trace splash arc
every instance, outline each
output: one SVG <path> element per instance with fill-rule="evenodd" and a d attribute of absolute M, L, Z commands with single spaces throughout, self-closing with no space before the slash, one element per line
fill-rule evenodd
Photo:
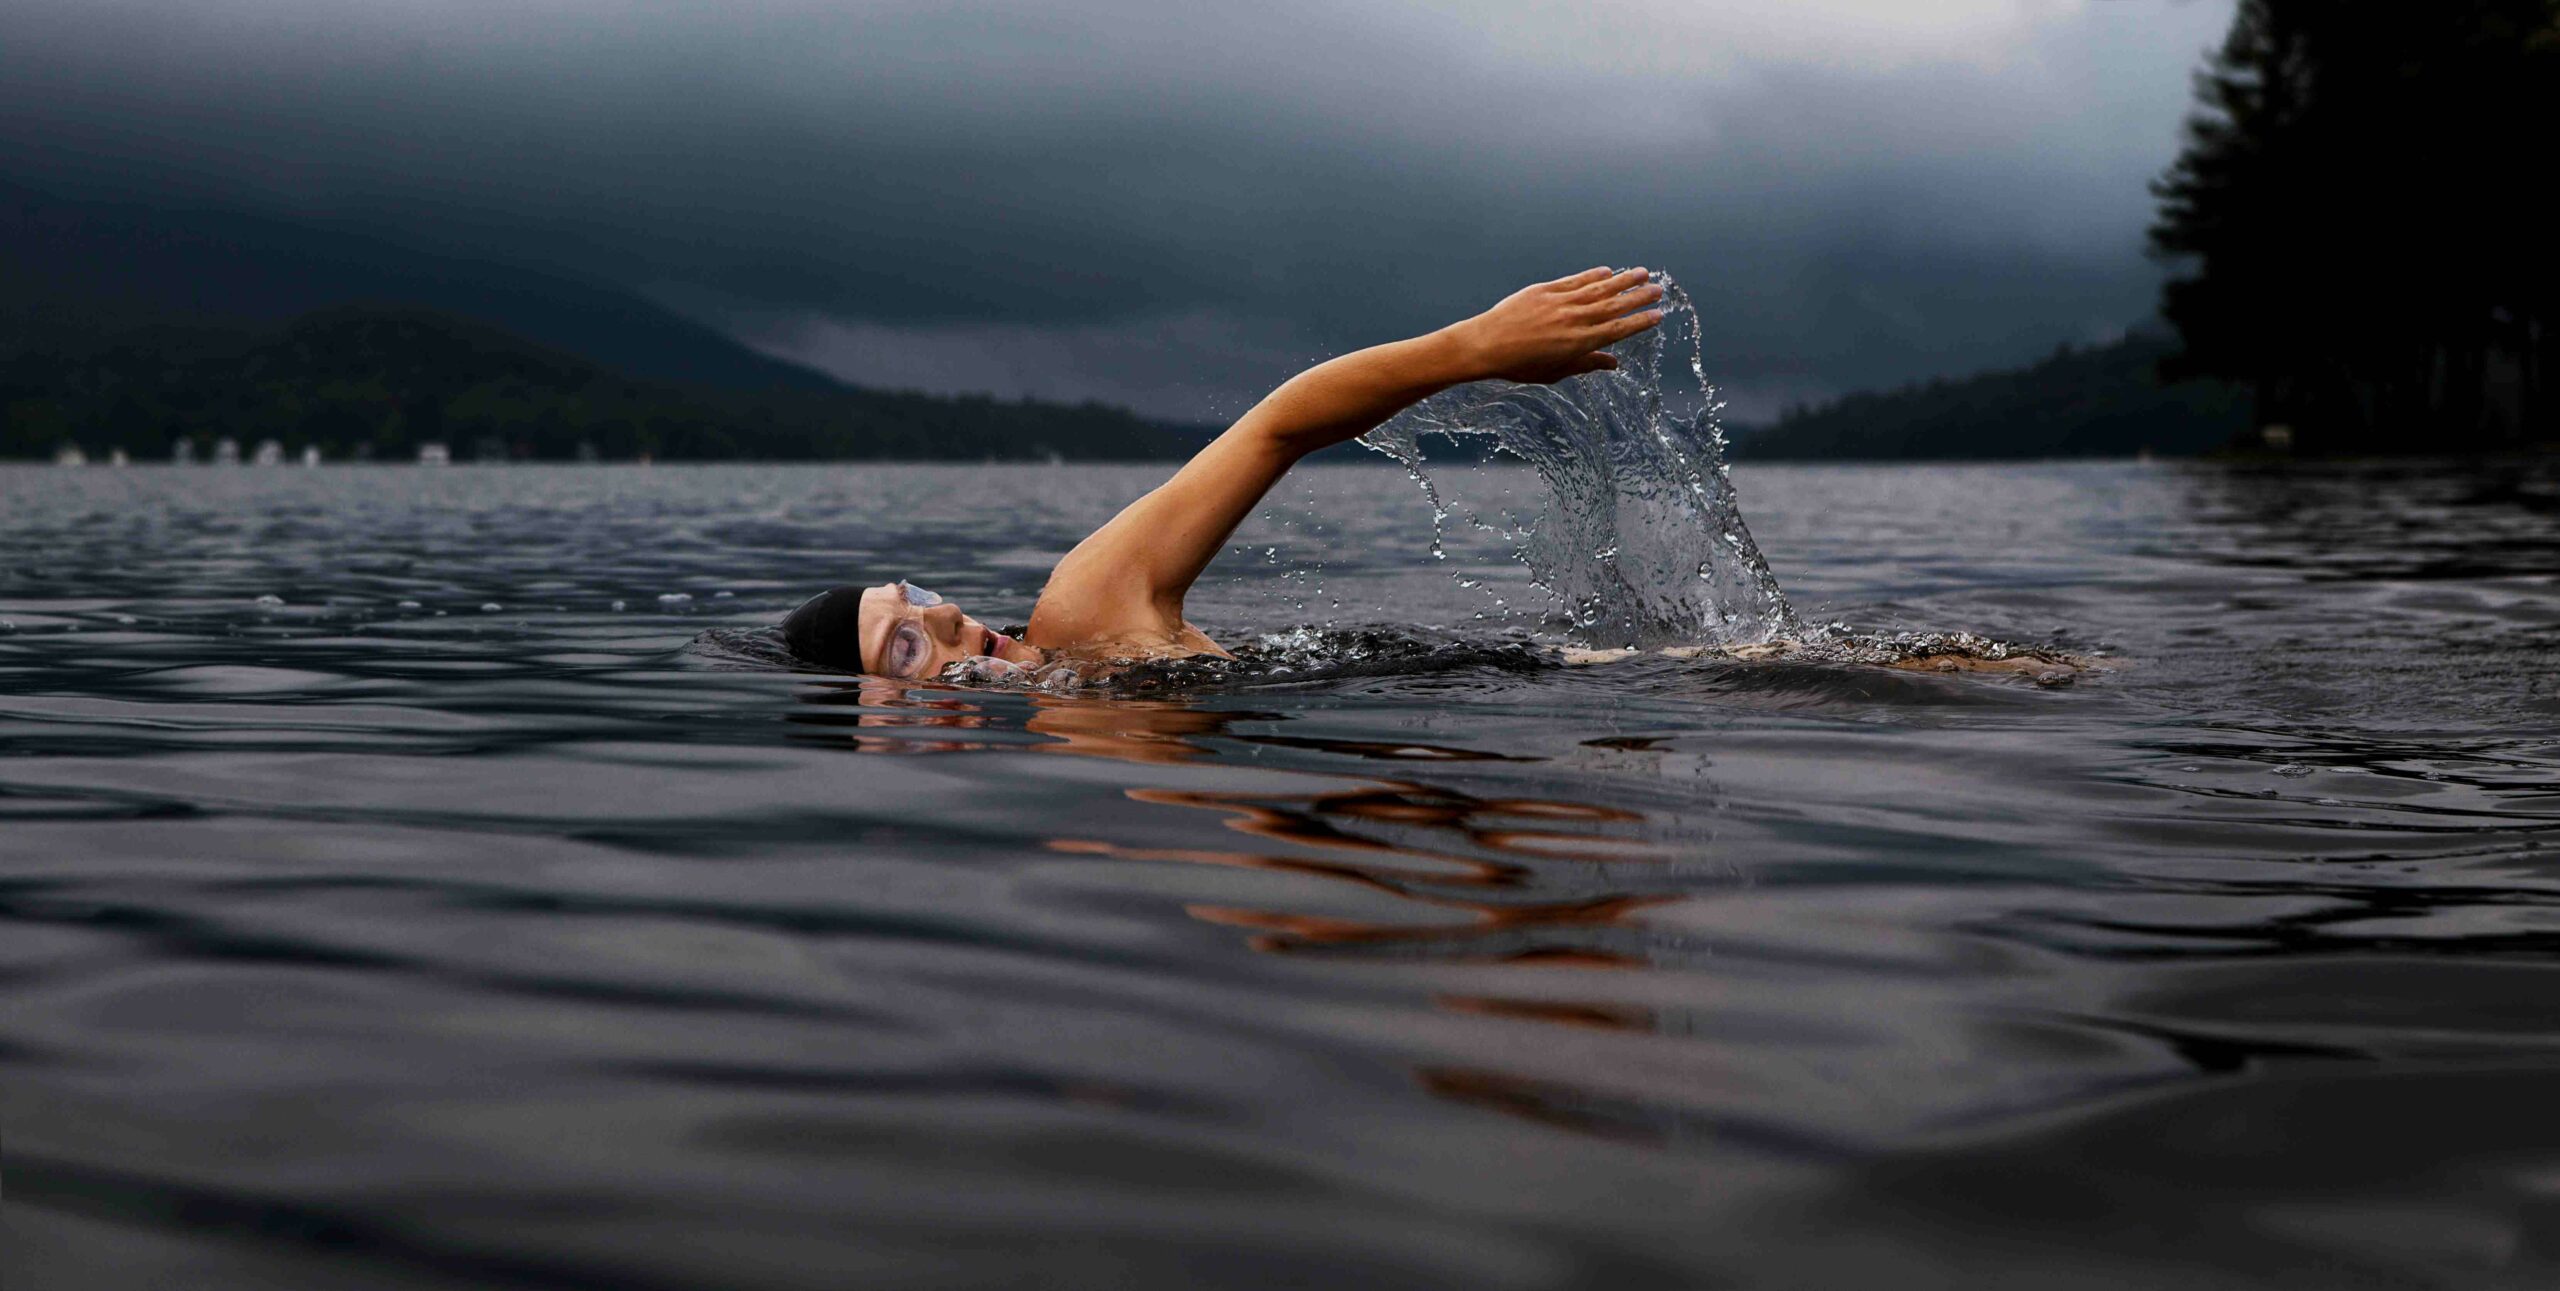
<path fill-rule="evenodd" d="M 1441 530 L 1452 517 L 1500 534 L 1576 635 L 1590 644 L 1636 647 L 1757 644 L 1798 635 L 1797 618 L 1744 521 L 1725 457 L 1718 393 L 1706 377 L 1698 308 L 1669 275 L 1655 275 L 1665 289 L 1663 325 L 1611 348 L 1621 366 L 1548 386 L 1489 381 L 1460 386 L 1421 402 L 1361 439 L 1362 444 L 1405 465 L 1432 506 L 1437 555 Z M 1441 436 L 1451 445 L 1518 459 L 1534 470 L 1545 488 L 1534 517 L 1497 523 L 1457 498 L 1426 457 L 1424 440 Z M 1695 385 L 1694 406 L 1673 407 L 1665 392 L 1665 357 L 1683 357 Z"/>

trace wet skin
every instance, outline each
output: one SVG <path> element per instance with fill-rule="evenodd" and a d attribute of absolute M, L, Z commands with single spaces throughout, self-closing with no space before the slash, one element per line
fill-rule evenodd
<path fill-rule="evenodd" d="M 1523 288 L 1484 312 L 1420 337 L 1376 346 L 1320 363 L 1282 384 L 1156 489 L 1135 501 L 1070 551 L 1056 566 L 1032 613 L 1024 642 L 1002 637 L 948 604 L 914 605 L 903 583 L 870 588 L 861 598 L 861 651 L 864 670 L 883 676 L 927 677 L 977 654 L 1036 665 L 1051 651 L 1127 657 L 1227 653 L 1183 617 L 1187 590 L 1272 486 L 1306 455 L 1367 433 L 1410 405 L 1457 384 L 1490 379 L 1542 384 L 1617 367 L 1607 347 L 1660 324 L 1663 290 L 1646 269 L 1599 268 Z M 925 636 L 897 640 L 902 622 L 921 624 Z"/>

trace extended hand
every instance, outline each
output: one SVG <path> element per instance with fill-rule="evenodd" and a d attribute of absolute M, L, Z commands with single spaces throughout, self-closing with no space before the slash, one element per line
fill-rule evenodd
<path fill-rule="evenodd" d="M 1603 267 L 1521 289 L 1484 313 L 1449 328 L 1465 353 L 1472 378 L 1495 377 L 1527 383 L 1551 383 L 1573 375 L 1617 368 L 1616 358 L 1601 351 L 1608 346 L 1656 326 L 1664 316 L 1662 310 L 1646 308 L 1662 298 L 1663 288 L 1649 283 L 1650 274 L 1644 267 L 1615 272 Z"/>

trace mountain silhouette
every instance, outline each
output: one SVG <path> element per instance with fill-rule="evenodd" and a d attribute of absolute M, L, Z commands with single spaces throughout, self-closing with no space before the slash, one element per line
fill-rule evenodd
<path fill-rule="evenodd" d="M 22 188 L 0 187 L 0 457 L 49 457 L 65 446 L 165 457 L 185 438 L 201 453 L 223 437 L 340 457 L 407 458 L 429 442 L 480 458 L 1061 458 L 1122 460 L 1187 456 L 1210 432 L 1099 405 L 896 393 L 856 387 L 766 355 L 629 293 L 528 267 L 465 260 L 264 217 L 59 199 Z"/>
<path fill-rule="evenodd" d="M 0 348 L 21 348 L 32 339 L 60 346 L 155 327 L 244 330 L 271 327 L 309 312 L 353 302 L 394 302 L 478 321 L 646 380 L 738 390 L 840 388 L 840 383 L 814 370 L 756 353 L 719 332 L 620 290 L 560 276 L 539 268 L 461 259 L 316 226 L 252 215 L 58 199 L 22 187 L 0 184 Z"/>
<path fill-rule="evenodd" d="M 2175 343 L 2156 333 L 2136 332 L 2110 345 L 2058 348 L 2045 359 L 2020 368 L 1913 384 L 1895 390 L 1854 394 L 1825 405 L 1791 410 L 1764 428 L 1736 427 L 1732 434 L 1733 455 L 1743 460 L 1966 460 L 2200 454 L 2227 447 L 2249 425 L 2247 394 L 2237 387 L 2209 381 L 2163 384 L 2158 365 Z"/>

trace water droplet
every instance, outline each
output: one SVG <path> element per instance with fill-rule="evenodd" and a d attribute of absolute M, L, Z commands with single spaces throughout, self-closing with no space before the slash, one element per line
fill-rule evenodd
<path fill-rule="evenodd" d="M 714 593 L 714 599 L 729 599 L 734 597 L 734 592 L 727 590 L 724 590 Z"/>
<path fill-rule="evenodd" d="M 282 607 L 285 603 L 282 597 L 272 594 L 265 594 L 256 598 L 254 603 L 261 606 L 272 607 Z"/>
<path fill-rule="evenodd" d="M 1797 632 L 1789 606 L 1743 524 L 1722 462 L 1721 399 L 1706 378 L 1695 305 L 1663 274 L 1668 326 L 1617 347 L 1622 368 L 1553 386 L 1463 386 L 1415 406 L 1362 439 L 1364 445 L 1404 466 L 1432 509 L 1435 558 L 1450 515 L 1499 538 L 1566 619 L 1585 629 L 1636 634 L 1648 642 L 1756 641 Z M 1489 464 L 1528 464 L 1544 487 L 1532 519 L 1502 507 L 1500 528 L 1483 522 L 1465 500 L 1445 496 L 1421 446 L 1435 435 L 1468 450 L 1439 475 L 1452 480 L 1486 477 Z M 1664 360 L 1676 342 L 1700 385 L 1693 409 L 1665 408 Z M 1694 579 L 1677 572 L 1702 556 Z"/>
<path fill-rule="evenodd" d="M 681 592 L 660 594 L 656 599 L 659 603 L 668 605 L 686 603 L 693 599 L 691 595 Z"/>
<path fill-rule="evenodd" d="M 2291 778 L 2307 777 L 2313 774 L 2315 769 L 2311 766 L 2295 763 L 2285 763 L 2272 768 L 2273 774 Z"/>
<path fill-rule="evenodd" d="M 408 610 L 414 610 L 422 607 L 420 602 L 413 600 L 404 600 L 399 602 L 397 608 Z"/>
<path fill-rule="evenodd" d="M 611 603 L 611 610 L 615 612 L 621 612 L 627 609 L 627 603 L 622 600 L 616 600 Z"/>
<path fill-rule="evenodd" d="M 492 601 L 484 603 L 479 607 L 482 613 L 491 613 L 500 612 L 503 608 L 500 603 Z"/>

